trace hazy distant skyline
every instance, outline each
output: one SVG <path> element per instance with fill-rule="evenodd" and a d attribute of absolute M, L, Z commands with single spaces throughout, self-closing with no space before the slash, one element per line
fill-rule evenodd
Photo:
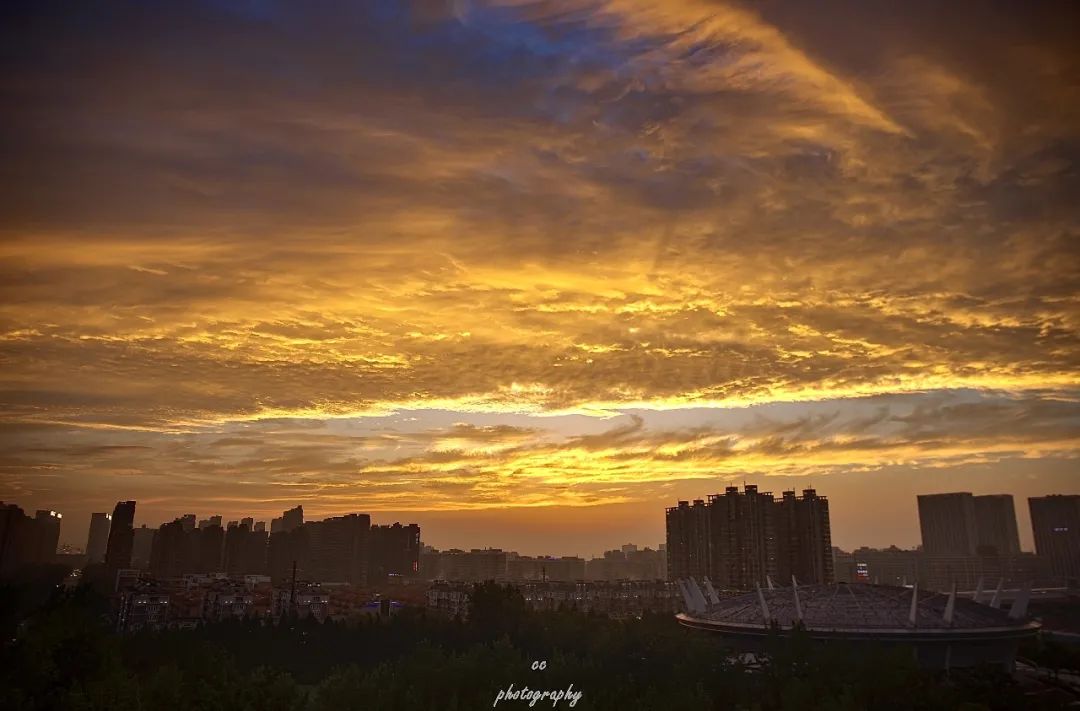
<path fill-rule="evenodd" d="M 0 183 L 0 500 L 63 511 L 62 542 L 83 545 L 90 513 L 136 498 L 138 522 L 157 524 L 183 513 L 269 519 L 299 502 L 311 518 L 354 511 L 421 524 L 425 541 L 442 547 L 496 545 L 526 553 L 594 553 L 629 541 L 648 546 L 663 540 L 663 507 L 746 481 L 774 491 L 812 484 L 831 499 L 834 543 L 843 547 L 918 543 L 915 494 L 958 490 L 1014 494 L 1023 547 L 1032 549 L 1026 497 L 1080 491 L 1079 178 L 1080 102 L 1075 3 L 711 2 L 707 0 L 305 3 L 165 0 L 154 3 L 12 2 L 0 9 L 3 162 Z"/>

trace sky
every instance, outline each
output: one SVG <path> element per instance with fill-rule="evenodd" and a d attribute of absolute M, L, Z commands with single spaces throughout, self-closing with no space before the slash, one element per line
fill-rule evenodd
<path fill-rule="evenodd" d="M 355 511 L 421 525 L 424 541 L 441 548 L 495 546 L 530 554 L 592 554 L 629 542 L 654 546 L 664 540 L 664 508 L 745 482 L 776 492 L 812 486 L 831 500 L 833 543 L 845 547 L 918 544 L 917 493 L 956 491 L 1014 494 L 1024 548 L 1032 549 L 1026 497 L 1080 491 L 1080 207 L 1080 54 L 1074 48 L 1080 13 L 1075 3 L 655 0 L 278 2 L 270 0 L 18 1 L 0 10 L 0 500 L 63 512 L 62 543 L 84 546 L 90 513 L 136 498 L 136 522 L 154 526 L 185 513 L 266 519 L 301 503 L 309 519 Z"/>

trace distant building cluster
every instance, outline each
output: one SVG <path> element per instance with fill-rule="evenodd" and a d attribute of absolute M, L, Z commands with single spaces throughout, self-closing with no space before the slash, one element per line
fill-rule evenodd
<path fill-rule="evenodd" d="M 534 580 L 508 583 L 521 593 L 530 609 L 544 611 L 565 609 L 601 614 L 618 618 L 639 617 L 644 614 L 676 612 L 681 608 L 682 600 L 679 590 L 675 583 L 662 580 L 638 580 L 576 581 Z M 452 616 L 467 616 L 469 599 L 472 588 L 471 583 L 438 581 L 427 589 L 427 605 L 429 609 Z"/>
<path fill-rule="evenodd" d="M 122 570 L 145 570 L 156 580 L 176 579 L 192 575 L 264 576 L 276 583 L 293 580 L 361 585 L 378 584 L 393 576 L 413 578 L 419 575 L 420 527 L 415 524 L 372 525 L 367 514 L 353 514 L 305 522 L 302 507 L 297 506 L 272 521 L 269 532 L 264 523 L 245 518 L 222 525 L 220 515 L 197 521 L 195 514 L 187 514 L 155 529 L 133 528 L 135 501 L 118 502 L 112 514 L 94 514 L 91 519 L 87 548 L 90 561 L 104 561 L 110 581 L 116 581 Z M 102 536 L 105 540 L 104 553 L 100 553 Z M 108 534 L 104 534 L 104 522 L 109 524 Z"/>
<path fill-rule="evenodd" d="M 759 492 L 755 485 L 746 485 L 742 491 L 733 486 L 726 488 L 724 493 L 709 496 L 708 500 L 683 501 L 666 510 L 668 580 L 708 578 L 720 589 L 750 589 L 769 580 L 790 580 L 793 575 L 800 583 L 830 583 L 834 577 L 828 500 L 809 487 L 798 497 L 794 491 L 787 491 L 778 499 L 768 492 Z"/>
<path fill-rule="evenodd" d="M 636 545 L 628 544 L 619 549 L 604 552 L 603 556 L 588 560 L 575 556 L 525 556 L 499 549 L 473 549 L 469 551 L 454 549 L 442 551 L 426 547 L 421 556 L 421 576 L 426 579 L 464 582 L 501 581 L 553 581 L 568 582 L 588 580 L 663 580 L 666 576 L 665 551 L 649 548 L 639 549 Z"/>
<path fill-rule="evenodd" d="M 1080 495 L 1056 495 L 1029 498 L 1029 505 L 1037 554 L 1021 552 L 1013 498 L 1009 495 L 972 496 L 968 491 L 918 496 L 922 547 L 914 550 L 861 548 L 850 553 L 835 549 L 834 560 L 837 579 L 846 582 L 866 582 L 893 585 L 909 585 L 917 581 L 926 589 L 947 591 L 955 584 L 961 590 L 974 591 L 979 584 L 1017 587 L 1029 583 L 1045 587 L 1074 587 L 1080 579 Z"/>
<path fill-rule="evenodd" d="M 372 525 L 368 515 L 357 513 L 306 522 L 300 505 L 266 523 L 249 517 L 223 523 L 221 515 L 199 519 L 190 513 L 155 528 L 134 526 L 136 501 L 118 501 L 112 512 L 93 513 L 84 554 L 57 551 L 62 515 L 54 510 L 38 510 L 32 517 L 16 505 L 0 503 L 0 577 L 9 576 L 23 566 L 57 562 L 103 564 L 110 586 L 136 571 L 136 578 L 170 581 L 199 576 L 238 580 L 257 575 L 284 589 L 291 581 L 372 587 L 397 579 L 469 583 L 491 580 L 516 584 L 707 579 L 719 590 L 752 590 L 756 585 L 800 583 L 860 582 L 904 586 L 918 582 L 923 589 L 947 591 L 954 585 L 969 592 L 981 584 L 1017 588 L 1028 582 L 1044 587 L 1076 587 L 1080 578 L 1080 495 L 1052 495 L 1028 499 L 1037 553 L 1022 552 L 1012 496 L 960 492 L 918 496 L 922 547 L 908 550 L 859 548 L 850 553 L 831 547 L 829 501 L 812 489 L 785 492 L 778 498 L 751 485 L 729 488 L 704 500 L 683 501 L 666 510 L 667 542 L 656 549 L 628 544 L 590 559 L 574 556 L 527 556 L 497 548 L 439 550 L 422 545 L 417 524 Z"/>
<path fill-rule="evenodd" d="M 30 517 L 17 505 L 0 502 L 0 576 L 9 575 L 23 566 L 54 563 L 60 532 L 61 514 L 51 510 L 38 510 L 34 516 Z"/>
<path fill-rule="evenodd" d="M 586 567 L 586 580 L 636 581 L 665 580 L 667 576 L 667 555 L 666 544 L 661 543 L 656 550 L 648 547 L 640 549 L 635 545 L 627 544 L 618 549 L 607 551 L 601 556 L 588 560 Z"/>
<path fill-rule="evenodd" d="M 220 573 L 209 575 L 188 575 L 167 580 L 157 580 L 122 574 L 118 591 L 114 598 L 114 617 L 118 632 L 133 632 L 143 629 L 184 628 L 206 623 L 230 620 L 256 620 L 274 624 L 283 618 L 314 619 L 319 621 L 355 619 L 360 616 L 387 616 L 401 607 L 402 601 L 379 597 L 369 589 L 346 583 L 304 583 L 275 585 L 268 576 L 255 575 L 235 576 Z M 422 594 L 406 592 L 401 596 L 411 604 L 423 604 Z"/>

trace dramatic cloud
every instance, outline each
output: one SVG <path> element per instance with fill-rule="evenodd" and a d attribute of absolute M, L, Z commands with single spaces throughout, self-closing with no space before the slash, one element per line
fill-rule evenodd
<path fill-rule="evenodd" d="M 659 509 L 675 495 L 703 495 L 723 478 L 838 474 L 986 466 L 985 490 L 1004 485 L 1006 474 L 1076 457 L 1080 313 L 1078 227 L 1080 97 L 1072 5 L 920 2 L 733 3 L 701 1 L 176 3 L 13 2 L 0 11 L 3 165 L 0 169 L 0 498 L 69 506 L 78 517 L 131 495 L 165 515 L 186 508 L 267 514 L 297 500 L 315 511 L 449 511 L 501 507 L 591 507 L 650 502 L 656 517 L 642 531 L 659 535 Z"/>

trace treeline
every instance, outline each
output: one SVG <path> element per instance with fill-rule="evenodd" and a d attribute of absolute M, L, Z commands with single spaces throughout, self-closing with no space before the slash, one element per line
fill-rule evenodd
<path fill-rule="evenodd" d="M 475 588 L 468 621 L 435 618 L 420 610 L 403 611 L 391 618 L 346 624 L 287 621 L 277 626 L 238 622 L 120 637 L 110 632 L 100 599 L 89 589 L 57 593 L 15 630 L 15 638 L 5 643 L 0 668 L 0 709 L 210 710 L 474 709 L 491 707 L 500 688 L 556 690 L 571 686 L 584 694 L 576 709 L 1010 709 L 1031 707 L 1019 689 L 1000 671 L 981 670 L 945 676 L 919 670 L 906 653 L 882 650 L 813 649 L 802 636 L 776 638 L 770 660 L 751 671 L 733 660 L 715 637 L 679 628 L 668 615 L 623 622 L 569 611 L 530 613 L 518 593 L 489 583 Z M 527 703 L 503 701 L 498 707 L 528 708 Z M 532 670 L 533 661 L 547 661 L 545 670 Z"/>

